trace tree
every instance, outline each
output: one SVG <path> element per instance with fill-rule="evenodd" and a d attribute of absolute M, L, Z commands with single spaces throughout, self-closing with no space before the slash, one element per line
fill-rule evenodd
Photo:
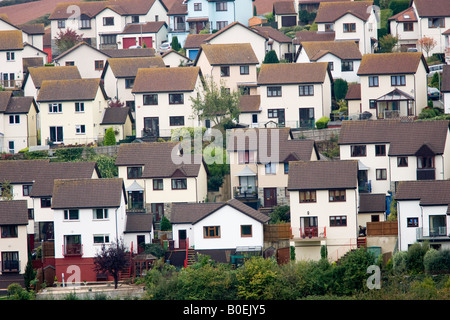
<path fill-rule="evenodd" d="M 116 145 L 116 141 L 114 129 L 111 127 L 107 129 L 105 133 L 104 145 L 108 146 L 109 145 Z"/>
<path fill-rule="evenodd" d="M 78 34 L 75 30 L 69 28 L 65 31 L 60 30 L 57 34 L 55 41 L 56 46 L 57 46 L 60 53 L 64 52 L 76 45 L 78 43 L 83 41 L 82 35 Z"/>
<path fill-rule="evenodd" d="M 388 53 L 392 52 L 393 48 L 397 45 L 398 41 L 398 37 L 391 34 L 387 34 L 385 35 L 379 39 L 379 45 L 383 53 Z"/>
<path fill-rule="evenodd" d="M 223 83 L 219 86 L 215 83 L 214 79 L 210 78 L 203 83 L 204 90 L 202 94 L 198 94 L 195 98 L 191 97 L 193 111 L 196 116 L 198 116 L 199 120 L 203 120 L 208 119 L 213 121 L 217 126 L 224 117 L 230 117 L 232 120 L 237 119 L 240 113 L 239 104 L 241 93 L 237 91 L 230 92 L 225 88 Z"/>
<path fill-rule="evenodd" d="M 275 51 L 273 50 L 271 50 L 266 53 L 263 63 L 266 64 L 275 63 L 279 63 L 279 60 L 277 56 Z"/>
<path fill-rule="evenodd" d="M 117 108 L 115 107 L 119 108 L 124 107 L 125 103 L 120 101 L 119 99 L 115 98 L 108 101 L 108 107 L 113 108 Z"/>
<path fill-rule="evenodd" d="M 342 79 L 335 79 L 334 82 L 334 94 L 336 101 L 338 101 L 344 99 L 347 93 L 348 87 L 348 82 Z"/>
<path fill-rule="evenodd" d="M 181 48 L 181 46 L 178 40 L 177 36 L 174 36 L 171 43 L 171 48 L 176 51 L 179 51 Z"/>
<path fill-rule="evenodd" d="M 10 182 L 5 180 L 1 185 L 0 194 L 2 200 L 8 201 L 13 200 L 13 196 L 11 184 Z"/>
<path fill-rule="evenodd" d="M 422 38 L 418 40 L 417 44 L 422 48 L 422 50 L 426 52 L 428 58 L 429 55 L 429 52 L 436 47 L 437 43 L 438 42 L 434 39 L 430 37 L 422 37 Z"/>
<path fill-rule="evenodd" d="M 107 247 L 106 245 L 102 245 L 101 251 L 97 253 L 94 258 L 94 271 L 100 273 L 108 273 L 114 278 L 115 289 L 117 289 L 120 272 L 122 272 L 128 261 L 128 253 L 123 241 L 113 242 Z"/>

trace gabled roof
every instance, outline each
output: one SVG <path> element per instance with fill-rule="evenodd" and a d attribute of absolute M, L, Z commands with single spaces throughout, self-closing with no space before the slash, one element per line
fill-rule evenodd
<path fill-rule="evenodd" d="M 414 10 L 412 7 L 410 7 L 397 14 L 388 18 L 388 20 L 394 20 L 398 22 L 417 22 L 418 20 Z"/>
<path fill-rule="evenodd" d="M 56 80 L 77 79 L 81 79 L 81 76 L 77 67 L 75 66 L 57 66 L 53 67 L 32 67 L 28 68 L 28 73 L 24 81 L 25 82 L 29 76 L 31 77 L 36 88 L 40 88 L 43 81 L 46 80 Z"/>
<path fill-rule="evenodd" d="M 350 14 L 366 22 L 370 15 L 370 8 L 373 4 L 373 1 L 343 1 L 341 2 L 321 2 L 318 9 L 315 21 L 317 23 L 323 23 L 334 22 L 345 15 Z"/>
<path fill-rule="evenodd" d="M 378 120 L 374 121 L 368 120 L 363 120 L 359 121 L 343 121 L 340 132 L 338 145 L 365 144 L 390 143 L 388 156 L 413 156 L 423 145 L 427 145 L 436 154 L 444 154 L 449 122 L 445 120 L 427 121 L 403 122 L 399 120 Z"/>
<path fill-rule="evenodd" d="M 312 63 L 292 63 L 262 64 L 258 76 L 258 85 L 290 84 L 323 83 L 327 74 L 332 78 L 327 62 L 316 62 Z"/>
<path fill-rule="evenodd" d="M 134 93 L 170 92 L 189 92 L 194 91 L 200 72 L 200 67 L 175 67 L 173 68 L 142 68 L 138 70 L 132 91 Z"/>
<path fill-rule="evenodd" d="M 162 21 L 149 21 L 144 24 L 132 23 L 127 25 L 122 32 L 122 34 L 132 34 L 149 33 L 156 33 L 164 26 L 168 27 L 167 26 L 166 22 Z"/>
<path fill-rule="evenodd" d="M 386 211 L 386 195 L 384 194 L 367 194 L 361 193 L 359 196 L 360 201 L 359 202 L 359 208 L 358 213 L 382 213 Z"/>
<path fill-rule="evenodd" d="M 171 217 L 171 223 L 188 223 L 195 224 L 218 211 L 220 209 L 229 206 L 238 211 L 262 223 L 268 222 L 271 219 L 266 215 L 248 206 L 240 201 L 235 199 L 232 199 L 226 202 L 216 203 L 174 203 L 172 208 Z"/>
<path fill-rule="evenodd" d="M 78 48 L 83 47 L 87 47 L 93 50 L 94 51 L 102 54 L 105 55 L 105 59 L 106 58 L 110 56 L 108 55 L 102 51 L 90 45 L 83 41 L 77 44 L 59 55 L 52 60 L 56 61 L 59 60 L 70 53 L 76 51 Z"/>
<path fill-rule="evenodd" d="M 153 48 L 137 48 L 131 49 L 127 48 L 129 49 L 105 49 L 99 50 L 102 52 L 112 58 L 121 58 L 140 57 L 154 57 L 155 55 L 155 49 Z"/>
<path fill-rule="evenodd" d="M 18 30 L 10 30 L 8 31 L 0 31 L 0 51 L 13 50 L 22 50 L 23 48 L 23 44 L 22 31 Z"/>
<path fill-rule="evenodd" d="M 102 74 L 102 78 L 103 78 L 109 67 L 116 78 L 123 78 L 136 77 L 138 70 L 142 68 L 165 68 L 166 66 L 161 56 L 155 57 L 145 57 L 123 58 L 109 58 L 106 63 Z"/>
<path fill-rule="evenodd" d="M 211 66 L 218 65 L 255 65 L 259 63 L 257 58 L 250 43 L 219 44 L 211 44 L 202 44 L 195 60 L 194 65 L 197 65 L 198 60 L 203 51 Z"/>
<path fill-rule="evenodd" d="M 126 223 L 126 227 L 125 228 L 124 233 L 134 233 L 151 232 L 153 228 L 153 214 L 143 213 L 127 213 Z"/>
<path fill-rule="evenodd" d="M 33 97 L 25 96 L 13 96 L 11 91 L 0 91 L 0 113 L 11 114 L 25 114 L 29 112 L 31 107 L 35 108 L 36 112 L 40 112 L 39 111 Z"/>
<path fill-rule="evenodd" d="M 81 79 L 59 80 L 44 80 L 42 84 L 36 100 L 39 102 L 66 101 L 85 101 L 94 100 L 99 89 L 101 90 L 105 97 L 106 97 L 103 90 L 100 85 L 100 79 L 91 78 L 93 79 Z"/>
<path fill-rule="evenodd" d="M 450 17 L 450 8 L 449 4 L 447 0 L 412 0 L 416 7 L 418 15 L 422 18 L 425 17 Z"/>
<path fill-rule="evenodd" d="M 337 189 L 353 189 L 357 188 L 357 183 L 358 161 L 354 160 L 339 160 L 337 161 L 293 161 L 289 163 L 288 190 L 314 190 Z"/>
<path fill-rule="evenodd" d="M 304 41 L 334 41 L 335 39 L 335 32 L 328 32 L 308 31 L 297 31 L 295 34 L 295 38 L 293 39 L 293 43 L 296 44 L 300 44 Z"/>
<path fill-rule="evenodd" d="M 274 1 L 273 6 L 273 13 L 276 15 L 285 15 L 296 14 L 295 6 L 294 5 L 294 1 L 290 1 L 284 0 L 282 1 Z"/>
<path fill-rule="evenodd" d="M 0 201 L 0 226 L 7 225 L 28 225 L 28 208 L 26 200 L 12 200 L 10 201 Z"/>
<path fill-rule="evenodd" d="M 210 37 L 210 34 L 189 34 L 186 39 L 185 42 L 184 47 L 185 49 L 200 48 L 201 45 L 204 44 L 206 39 Z"/>
<path fill-rule="evenodd" d="M 419 68 L 420 62 L 423 62 L 425 68 L 428 74 L 428 65 L 422 53 L 420 52 L 404 52 L 400 53 L 389 53 L 365 54 L 363 57 L 357 74 L 361 76 L 370 75 L 379 75 L 402 74 L 415 74 Z"/>
<path fill-rule="evenodd" d="M 318 60 L 327 54 L 331 54 L 337 57 L 342 60 L 362 60 L 362 55 L 357 44 L 353 41 L 303 41 L 298 51 L 304 50 L 309 58 L 310 61 L 316 61 Z"/>
<path fill-rule="evenodd" d="M 292 43 L 292 38 L 289 37 L 283 33 L 278 30 L 273 28 L 274 27 L 266 26 L 253 26 L 252 29 L 254 29 L 268 38 L 270 38 L 280 43 Z"/>
<path fill-rule="evenodd" d="M 345 95 L 345 100 L 361 100 L 361 84 L 357 83 L 353 83 L 349 84 L 346 96 Z"/>
<path fill-rule="evenodd" d="M 260 101 L 261 103 L 260 95 L 241 95 L 240 98 L 239 104 L 239 108 L 241 111 L 241 113 L 248 113 L 261 112 L 260 107 Z"/>
<path fill-rule="evenodd" d="M 252 28 L 249 28 L 241 23 L 237 21 L 236 21 L 232 23 L 223 28 L 218 31 L 214 33 L 209 35 L 209 37 L 205 39 L 205 42 L 209 42 L 215 38 L 220 36 L 222 34 L 237 26 L 241 27 L 250 31 L 258 35 L 266 40 L 269 39 L 265 35 L 258 32 Z"/>
<path fill-rule="evenodd" d="M 176 0 L 172 5 L 168 11 L 167 14 L 168 16 L 175 15 L 187 15 L 188 13 L 187 9 L 187 5 L 184 0 Z"/>
<path fill-rule="evenodd" d="M 398 184 L 397 190 L 394 198 L 398 201 L 407 200 L 419 200 L 421 206 L 440 205 L 450 205 L 450 180 L 423 180 L 419 181 L 400 181 Z M 446 214 L 449 214 L 448 210 Z"/>
<path fill-rule="evenodd" d="M 52 203 L 52 209 L 72 209 L 95 208 L 117 208 L 121 206 L 122 195 L 126 201 L 125 192 L 122 178 L 113 178 L 111 179 L 103 178 L 101 179 L 58 179 L 54 181 Z"/>
<path fill-rule="evenodd" d="M 102 119 L 101 125 L 120 125 L 125 124 L 126 121 L 128 117 L 130 118 L 131 122 L 135 122 L 134 121 L 131 110 L 129 107 L 109 107 L 111 108 L 106 108 L 103 117 L 103 121 Z"/>
<path fill-rule="evenodd" d="M 45 31 L 44 24 L 40 23 L 34 24 L 29 23 L 25 24 L 18 25 L 18 26 L 21 30 L 27 34 L 32 35 L 44 35 Z"/>

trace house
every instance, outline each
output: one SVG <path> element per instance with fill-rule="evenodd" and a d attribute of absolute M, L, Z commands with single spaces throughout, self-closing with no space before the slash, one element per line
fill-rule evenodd
<path fill-rule="evenodd" d="M 351 115 L 356 115 L 358 114 L 362 116 L 361 92 L 361 84 L 359 83 L 352 83 L 348 85 L 348 89 L 346 95 L 344 99 L 347 103 L 348 109 L 348 114 Z"/>
<path fill-rule="evenodd" d="M 366 227 L 368 222 L 381 222 L 386 221 L 387 215 L 387 203 L 386 194 L 382 193 L 359 193 L 358 223 L 359 226 Z"/>
<path fill-rule="evenodd" d="M 131 111 L 130 107 L 110 107 L 105 109 L 103 116 L 102 122 L 100 124 L 102 131 L 103 137 L 105 134 L 107 129 L 111 128 L 115 131 L 116 143 L 127 138 L 133 136 L 133 132 L 134 118 Z"/>
<path fill-rule="evenodd" d="M 390 30 L 391 35 L 398 38 L 398 45 L 401 51 L 406 51 L 410 48 L 415 48 L 418 46 L 417 42 L 419 38 L 418 31 L 419 33 L 419 23 L 418 18 L 413 7 L 409 7 L 401 12 L 389 18 L 388 19 Z"/>
<path fill-rule="evenodd" d="M 300 47 L 297 53 L 295 62 L 305 63 L 310 62 L 329 62 L 331 73 L 334 79 L 342 79 L 348 82 L 359 82 L 359 77 L 357 74 L 361 61 L 362 57 L 358 47 L 354 41 L 329 41 L 325 42 L 317 41 L 306 42 L 307 41 L 301 43 Z"/>
<path fill-rule="evenodd" d="M 292 133 L 289 128 L 249 128 L 247 129 L 232 129 L 228 137 L 227 146 L 230 162 L 230 184 L 233 197 L 256 209 L 261 206 L 269 209 L 279 205 L 289 205 L 289 195 L 286 189 L 288 184 L 288 176 L 291 161 L 313 161 L 320 160 L 315 141 L 303 139 L 301 140 L 293 139 Z"/>
<path fill-rule="evenodd" d="M 441 90 L 443 103 L 444 107 L 444 112 L 447 113 L 445 114 L 450 113 L 450 68 L 448 65 L 444 65 L 441 79 Z"/>
<path fill-rule="evenodd" d="M 19 30 L 12 30 L 10 31 L 0 31 L 0 75 L 1 79 L 0 86 L 5 89 L 18 89 L 21 87 L 23 78 L 22 67 L 23 49 L 22 32 Z"/>
<path fill-rule="evenodd" d="M 162 57 L 162 58 L 164 62 L 167 67 L 180 67 L 187 66 L 191 64 L 192 64 L 192 60 L 179 52 L 172 49 L 171 49 L 160 56 Z"/>
<path fill-rule="evenodd" d="M 26 60 L 27 61 L 34 60 L 36 66 L 44 66 L 48 58 L 47 53 L 40 49 L 26 42 L 24 42 L 23 49 L 23 53 L 22 64 L 24 64 Z M 23 73 L 25 77 L 26 70 L 24 67 L 23 72 Z"/>
<path fill-rule="evenodd" d="M 259 124 L 259 120 L 261 112 L 261 99 L 260 95 L 254 94 L 252 95 L 241 95 L 239 102 L 239 109 L 240 111 L 238 123 L 241 125 L 247 126 L 251 128 L 258 128 Z"/>
<path fill-rule="evenodd" d="M 371 112 L 373 118 L 384 119 L 414 116 L 418 116 L 423 108 L 427 106 L 427 80 L 428 66 L 421 52 L 405 52 L 401 53 L 391 53 L 369 54 L 364 55 L 357 73 L 360 77 L 361 89 L 361 112 Z"/>
<path fill-rule="evenodd" d="M 125 103 L 126 106 L 131 108 L 134 113 L 135 109 L 134 98 L 132 91 L 137 73 L 140 68 L 163 68 L 166 66 L 163 60 L 159 55 L 155 57 L 144 57 L 122 58 L 109 58 L 106 62 L 101 76 L 107 96 L 111 99 L 113 98 Z"/>
<path fill-rule="evenodd" d="M 154 57 L 155 55 L 156 50 L 153 48 L 135 48 L 131 49 L 130 48 L 126 49 L 106 49 L 100 50 L 104 53 L 107 54 L 109 58 L 122 58 L 141 57 Z"/>
<path fill-rule="evenodd" d="M 173 205 L 173 209 L 171 215 L 172 231 L 175 248 L 186 249 L 186 247 L 191 248 L 195 248 L 196 253 L 208 255 L 218 262 L 226 263 L 230 263 L 230 254 L 235 256 L 236 250 L 240 247 L 251 247 L 258 250 L 261 255 L 264 245 L 264 231 L 263 227 L 270 219 L 268 216 L 250 207 L 235 199 L 222 203 L 177 203 Z"/>
<path fill-rule="evenodd" d="M 375 12 L 375 8 L 372 1 L 344 1 L 342 2 L 322 2 L 320 3 L 315 22 L 318 26 L 318 32 L 333 32 L 335 35 L 335 40 L 348 40 L 355 41 L 359 46 L 362 55 L 374 52 L 374 48 L 378 38 L 377 19 Z"/>
<path fill-rule="evenodd" d="M 289 165 L 289 176 L 287 189 L 290 195 L 290 210 L 292 234 L 291 245 L 295 247 L 295 255 L 297 260 L 319 260 L 321 256 L 321 247 L 326 246 L 329 260 L 336 261 L 347 252 L 357 247 L 358 227 L 358 182 L 357 178 L 358 162 L 354 160 L 339 160 L 337 161 L 291 161 Z"/>
<path fill-rule="evenodd" d="M 295 1 L 298 6 L 298 11 L 306 11 L 309 13 L 317 13 L 320 3 L 327 2 L 331 2 L 354 1 L 352 0 L 297 0 Z"/>
<path fill-rule="evenodd" d="M 340 159 L 345 160 L 353 159 L 359 162 L 358 180 L 360 193 L 382 193 L 388 196 L 396 193 L 397 186 L 400 181 L 431 180 L 446 180 L 449 176 L 449 163 L 445 160 L 449 151 L 449 138 L 448 121 L 426 121 L 404 122 L 400 120 L 367 120 L 355 121 L 342 121 L 338 143 L 340 148 Z"/>
<path fill-rule="evenodd" d="M 210 34 L 188 34 L 186 38 L 183 48 L 185 49 L 186 55 L 188 57 L 192 60 L 195 60 L 202 44 L 203 44 L 206 39 L 210 37 Z"/>
<path fill-rule="evenodd" d="M 170 68 L 142 68 L 138 70 L 132 92 L 135 97 L 136 111 L 136 137 L 143 138 L 171 137 L 173 129 L 188 127 L 198 127 L 202 125 L 194 114 L 192 98 L 196 98 L 202 88 L 200 67 L 172 67 Z"/>
<path fill-rule="evenodd" d="M 255 94 L 257 82 L 257 66 L 259 62 L 254 52 L 250 43 L 222 44 L 208 44 L 202 45 L 193 65 L 199 67 L 206 81 L 213 81 L 219 87 L 224 87 L 231 91 L 242 91 Z"/>
<path fill-rule="evenodd" d="M 449 250 L 449 229 L 450 219 L 448 214 L 450 181 L 444 180 L 442 181 L 404 181 L 399 183 L 397 193 L 395 198 L 397 202 L 398 240 L 398 246 L 400 251 L 407 251 L 409 246 L 417 242 L 428 242 L 431 248 L 438 250 Z"/>
<path fill-rule="evenodd" d="M 298 25 L 298 7 L 296 7 L 294 1 L 275 1 L 273 4 L 273 13 L 274 19 L 277 24 L 277 29 L 284 27 L 290 27 Z"/>
<path fill-rule="evenodd" d="M 33 97 L 19 96 L 13 96 L 11 91 L 0 91 L 0 116 L 2 119 L 0 123 L 0 144 L 1 152 L 4 152 L 14 154 L 25 148 L 38 145 L 38 124 L 37 120 L 39 111 L 36 103 Z"/>
<path fill-rule="evenodd" d="M 69 80 L 43 80 L 36 102 L 37 101 L 40 111 L 41 144 L 66 144 L 64 145 L 97 143 L 102 135 L 100 126 L 105 108 L 107 107 L 107 98 L 99 79 L 73 79 Z"/>
<path fill-rule="evenodd" d="M 293 46 L 294 46 L 293 53 L 298 52 L 299 47 L 302 42 L 307 41 L 334 41 L 335 39 L 335 33 L 330 31 L 331 32 L 324 32 L 301 30 L 303 31 L 296 31 L 295 36 L 292 40 Z"/>
<path fill-rule="evenodd" d="M 28 223 L 28 217 L 27 200 L 11 200 L 9 201 L 0 201 L 0 259 L 1 263 L 0 274 L 0 281 L 4 275 L 5 276 L 13 273 L 24 274 L 28 261 L 29 254 L 28 247 L 27 227 Z"/>
<path fill-rule="evenodd" d="M 330 118 L 331 106 L 332 85 L 333 81 L 328 62 L 315 62 L 313 63 L 299 63 L 263 64 L 260 69 L 258 77 L 258 86 L 261 97 L 261 111 L 260 127 L 272 120 L 279 126 L 284 126 L 292 128 L 315 128 L 315 121 L 325 116 Z"/>
<path fill-rule="evenodd" d="M 117 35 L 118 49 L 127 49 L 131 47 L 138 46 L 143 47 L 152 48 L 159 48 L 162 42 L 167 41 L 168 26 L 166 21 L 151 21 L 145 22 L 128 24 L 121 33 Z"/>
<path fill-rule="evenodd" d="M 183 164 L 180 160 L 179 147 L 178 142 L 142 142 L 144 143 L 121 144 L 116 160 L 116 164 L 119 172 L 118 176 L 124 180 L 125 188 L 127 193 L 128 205 L 127 212 L 153 213 L 155 222 L 159 222 L 163 216 L 170 217 L 173 204 L 177 202 L 196 203 L 205 202 L 207 195 L 207 169 L 202 158 L 186 156 L 187 160 Z"/>
<path fill-rule="evenodd" d="M 265 34 L 265 36 L 269 38 L 268 46 L 267 50 L 270 51 L 272 50 L 275 51 L 279 60 L 285 60 L 289 62 L 292 62 L 294 58 L 293 44 L 293 40 L 289 37 L 280 31 L 269 26 L 255 26 L 251 28 L 254 29 L 261 33 Z"/>
<path fill-rule="evenodd" d="M 186 21 L 188 13 L 187 10 L 187 5 L 184 0 L 176 0 L 168 10 L 167 15 L 169 23 L 168 42 L 172 43 L 173 39 L 176 37 L 181 46 L 183 46 L 185 42 L 186 38 L 189 33 L 188 25 Z"/>
<path fill-rule="evenodd" d="M 55 267 L 58 280 L 62 282 L 62 277 L 67 280 L 70 276 L 74 267 L 79 271 L 76 282 L 97 280 L 97 275 L 94 269 L 94 258 L 104 245 L 108 246 L 112 243 L 118 243 L 123 236 L 127 220 L 125 192 L 122 179 L 118 178 L 110 179 L 58 179 L 54 181 L 52 204 L 51 208 L 54 216 L 55 245 Z"/>
<path fill-rule="evenodd" d="M 32 45 L 40 50 L 43 50 L 43 42 L 44 28 L 44 24 L 40 23 L 29 23 L 17 25 L 12 23 L 7 14 L 0 14 L 0 31 L 22 31 L 22 37 L 24 43 L 28 43 Z"/>

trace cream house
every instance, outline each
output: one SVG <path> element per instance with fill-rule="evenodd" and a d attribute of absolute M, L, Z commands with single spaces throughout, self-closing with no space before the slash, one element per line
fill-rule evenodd
<path fill-rule="evenodd" d="M 428 66 L 421 52 L 405 52 L 401 53 L 391 53 L 369 54 L 363 56 L 358 72 L 360 78 L 361 88 L 361 112 L 371 112 L 372 118 L 383 119 L 416 116 L 427 106 L 427 80 Z"/>
<path fill-rule="evenodd" d="M 267 49 L 268 51 L 272 50 L 275 51 L 279 60 L 285 60 L 289 62 L 292 62 L 294 58 L 295 52 L 294 53 L 293 39 L 289 37 L 280 31 L 269 26 L 254 26 L 251 28 L 266 36 L 269 40 Z"/>
<path fill-rule="evenodd" d="M 336 161 L 294 161 L 289 164 L 289 179 L 287 189 L 290 195 L 290 208 L 292 235 L 291 245 L 295 247 L 295 255 L 297 260 L 319 260 L 321 256 L 321 247 L 326 246 L 329 260 L 336 261 L 348 251 L 357 248 L 358 226 L 358 185 L 357 178 L 358 162 L 354 160 L 340 160 Z"/>
<path fill-rule="evenodd" d="M 275 1 L 273 4 L 273 8 L 272 12 L 274 16 L 274 19 L 277 24 L 277 29 L 284 27 L 290 27 L 298 25 L 298 6 L 295 1 Z"/>
<path fill-rule="evenodd" d="M 75 79 L 71 80 L 43 80 L 37 99 L 40 111 L 41 144 L 63 144 L 68 145 L 97 143 L 102 133 L 100 127 L 104 112 L 107 105 L 107 97 L 100 83 L 100 79 Z"/>
<path fill-rule="evenodd" d="M 349 40 L 354 41 L 358 44 L 361 54 L 373 53 L 378 37 L 378 33 L 377 18 L 373 1 L 343 1 L 341 2 L 321 2 L 318 9 L 315 22 L 318 26 L 318 31 L 334 33 L 336 40 Z"/>
<path fill-rule="evenodd" d="M 259 120 L 259 127 L 267 126 L 269 122 L 274 123 L 279 126 L 284 126 L 292 128 L 314 128 L 317 120 L 324 116 L 329 117 L 331 112 L 332 86 L 333 79 L 329 68 L 329 64 L 325 62 L 313 62 L 315 63 L 269 64 L 263 64 L 260 69 L 258 76 L 258 83 L 259 93 L 261 97 L 261 116 Z"/>
<path fill-rule="evenodd" d="M 101 128 L 100 136 L 105 135 L 106 131 L 110 128 L 112 128 L 115 134 L 116 142 L 118 142 L 127 138 L 133 136 L 134 117 L 133 117 L 131 109 L 128 107 L 110 107 L 105 109 L 102 121 L 100 124 Z"/>
<path fill-rule="evenodd" d="M 126 49 L 135 46 L 145 47 L 149 48 L 153 48 L 157 49 L 160 48 L 161 43 L 167 41 L 168 27 L 166 21 L 162 20 L 163 21 L 153 21 L 137 23 L 127 24 L 121 33 L 117 35 L 117 41 L 119 49 Z"/>
<path fill-rule="evenodd" d="M 419 23 L 418 18 L 413 7 L 410 7 L 405 10 L 393 16 L 388 19 L 390 28 L 390 32 L 393 36 L 398 38 L 399 51 L 406 51 L 410 48 L 416 48 L 419 37 Z"/>
<path fill-rule="evenodd" d="M 261 207 L 272 208 L 278 205 L 289 205 L 289 195 L 286 189 L 288 181 L 288 176 L 291 161 L 315 161 L 320 159 L 314 140 L 299 140 L 293 139 L 291 130 L 287 128 L 249 128 L 247 129 L 233 129 L 228 133 L 227 150 L 230 161 L 230 184 L 233 197 L 256 209 Z"/>
<path fill-rule="evenodd" d="M 132 92 L 135 97 L 136 111 L 136 137 L 143 138 L 171 137 L 173 129 L 188 127 L 197 127 L 201 125 L 193 111 L 191 98 L 196 98 L 202 91 L 202 85 L 199 67 L 173 67 L 169 68 L 142 68 L 138 70 L 135 83 Z"/>
<path fill-rule="evenodd" d="M 0 31 L 0 87 L 7 89 L 17 89 L 21 87 L 23 79 L 23 50 L 24 48 L 22 38 L 22 32 L 19 30 L 10 30 L 6 31 Z"/>
<path fill-rule="evenodd" d="M 171 49 L 160 56 L 162 57 L 162 58 L 167 67 L 182 67 L 187 66 L 192 64 L 192 60 L 179 52 L 172 49 Z"/>

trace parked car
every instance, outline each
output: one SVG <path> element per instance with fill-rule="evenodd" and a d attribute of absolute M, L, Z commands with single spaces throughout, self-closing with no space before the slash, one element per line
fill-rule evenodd
<path fill-rule="evenodd" d="M 437 88 L 433 87 L 428 87 L 428 99 L 433 99 L 431 100 L 438 99 L 440 98 L 440 92 Z"/>
<path fill-rule="evenodd" d="M 446 64 L 436 64 L 438 65 L 433 65 L 429 66 L 429 71 L 428 76 L 432 76 L 434 73 L 438 72 L 442 73 L 443 69 L 443 66 Z"/>
<path fill-rule="evenodd" d="M 160 47 L 160 52 L 163 53 L 169 51 L 171 48 L 171 44 L 169 42 L 165 42 L 161 44 Z"/>

